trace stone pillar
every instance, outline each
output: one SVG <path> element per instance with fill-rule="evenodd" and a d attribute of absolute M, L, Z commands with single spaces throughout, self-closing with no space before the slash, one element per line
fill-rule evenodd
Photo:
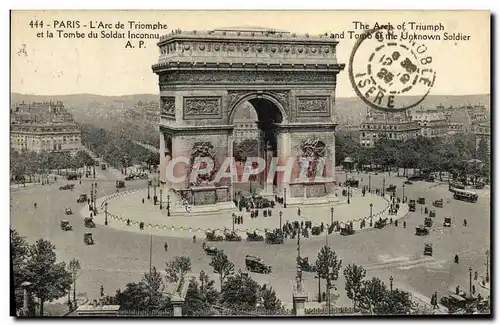
<path fill-rule="evenodd" d="M 302 292 L 294 292 L 293 295 L 293 311 L 296 317 L 297 316 L 305 316 L 305 303 L 307 302 L 308 298 L 307 294 Z"/>
<path fill-rule="evenodd" d="M 164 160 L 163 158 L 164 163 L 163 170 L 163 174 L 166 176 L 160 180 L 164 183 L 164 187 L 167 191 L 171 189 L 172 186 L 170 180 L 168 180 L 166 173 L 166 169 L 172 158 L 172 155 L 170 149 L 167 147 L 165 147 L 164 150 Z"/>
<path fill-rule="evenodd" d="M 285 165 L 291 156 L 291 136 L 289 132 L 285 130 L 280 130 L 277 140 L 278 160 L 280 165 Z M 281 177 L 278 180 L 278 187 L 277 191 L 279 196 L 283 196 L 284 189 L 286 189 L 288 199 L 291 198 L 291 193 L 289 184 L 290 180 L 282 180 L 286 173 L 280 172 Z"/>
<path fill-rule="evenodd" d="M 182 317 L 183 315 L 182 311 L 182 307 L 184 303 L 184 298 L 183 298 L 177 294 L 176 294 L 172 297 L 171 301 L 173 308 L 173 317 Z"/>
<path fill-rule="evenodd" d="M 235 163 L 234 158 L 233 148 L 234 144 L 234 139 L 232 134 L 233 130 L 231 130 L 231 131 L 228 135 L 227 139 L 228 147 L 228 158 L 231 158 L 231 162 Z M 228 180 L 229 192 L 229 196 L 228 201 L 233 201 L 234 199 L 234 193 L 233 188 L 234 190 L 233 183 L 233 178 L 232 175 L 229 181 Z M 235 168 L 236 170 L 236 164 L 232 164 L 231 164 L 231 168 Z M 232 171 L 231 169 L 231 173 L 237 175 L 237 171 Z"/>
<path fill-rule="evenodd" d="M 268 143 L 265 148 L 265 160 L 266 162 L 265 173 L 264 194 L 269 195 L 273 195 L 273 179 L 269 180 L 268 179 L 269 173 L 269 169 L 270 165 L 273 158 L 273 150 L 270 143 Z"/>
<path fill-rule="evenodd" d="M 160 173 L 159 174 L 161 183 L 166 181 L 166 165 L 167 167 L 165 160 L 165 152 L 166 146 L 165 135 L 164 133 L 160 131 L 160 146 L 159 150 L 160 160 L 159 169 Z"/>

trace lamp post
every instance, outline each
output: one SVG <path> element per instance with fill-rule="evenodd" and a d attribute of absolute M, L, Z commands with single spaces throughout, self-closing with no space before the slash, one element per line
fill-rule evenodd
<path fill-rule="evenodd" d="M 403 204 L 405 202 L 404 197 L 405 199 L 404 194 L 405 185 L 403 183 L 402 188 L 402 195 L 403 199 L 402 197 Z"/>
<path fill-rule="evenodd" d="M 282 216 L 283 212 L 281 210 L 279 213 L 279 219 L 280 231 L 282 228 Z"/>
<path fill-rule="evenodd" d="M 170 195 L 167 195 L 167 216 L 170 216 Z"/>
<path fill-rule="evenodd" d="M 383 184 L 382 195 L 385 196 L 385 176 L 383 179 Z"/>
<path fill-rule="evenodd" d="M 163 207 L 162 204 L 162 191 L 161 187 L 159 191 L 160 195 L 160 199 L 159 201 L 160 209 L 161 211 Z"/>
<path fill-rule="evenodd" d="M 234 229 L 236 216 L 233 212 L 232 217 L 232 230 L 234 233 Z"/>
<path fill-rule="evenodd" d="M 154 200 L 154 204 L 155 206 L 157 201 L 156 188 L 156 182 L 153 183 L 154 190 L 154 194 L 153 198 Z"/>
<path fill-rule="evenodd" d="M 347 197 L 347 203 L 350 204 L 350 186 L 348 186 Z"/>
<path fill-rule="evenodd" d="M 94 183 L 91 183 L 91 190 L 90 194 L 91 198 L 89 199 L 91 199 L 91 203 L 90 210 L 92 210 L 92 206 L 94 201 Z"/>
<path fill-rule="evenodd" d="M 108 225 L 108 202 L 106 201 L 104 205 L 105 205 L 105 225 Z"/>
<path fill-rule="evenodd" d="M 471 298 L 472 296 L 472 271 L 473 271 L 472 267 L 469 267 L 469 291 Z"/>
<path fill-rule="evenodd" d="M 333 218 L 334 211 L 334 207 L 331 207 L 330 212 L 331 212 L 330 221 L 330 226 L 333 226 L 333 222 L 334 216 Z"/>
<path fill-rule="evenodd" d="M 368 190 L 370 194 L 371 192 L 371 176 L 369 173 L 369 186 L 368 184 L 369 190 Z"/>
<path fill-rule="evenodd" d="M 284 188 L 284 198 L 283 207 L 286 208 L 286 188 Z"/>
<path fill-rule="evenodd" d="M 148 201 L 150 198 L 150 189 L 151 181 L 149 180 L 148 179 L 147 184 L 148 190 L 147 197 Z"/>
<path fill-rule="evenodd" d="M 94 192 L 95 190 L 94 199 L 94 215 L 96 215 L 97 211 L 96 203 L 97 201 L 97 182 L 95 183 Z"/>
<path fill-rule="evenodd" d="M 390 290 L 392 293 L 393 289 L 393 279 L 394 281 L 392 274 L 389 279 L 390 283 Z"/>
<path fill-rule="evenodd" d="M 373 224 L 372 217 L 373 219 L 372 213 L 373 203 L 370 203 L 370 228 Z"/>
<path fill-rule="evenodd" d="M 488 283 L 489 283 L 489 260 L 490 250 L 487 250 L 486 253 L 486 275 L 485 282 Z"/>

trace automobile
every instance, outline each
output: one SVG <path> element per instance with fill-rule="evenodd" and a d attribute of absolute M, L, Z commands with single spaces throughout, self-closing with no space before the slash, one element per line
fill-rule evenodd
<path fill-rule="evenodd" d="M 395 192 L 396 190 L 396 185 L 388 185 L 390 186 L 386 188 L 386 191 L 389 192 Z"/>
<path fill-rule="evenodd" d="M 435 180 L 435 178 L 433 176 L 429 175 L 430 176 L 426 176 L 425 179 L 426 182 L 434 182 Z"/>
<path fill-rule="evenodd" d="M 87 194 L 80 194 L 78 200 L 77 198 L 77 203 L 86 203 L 88 200 Z"/>
<path fill-rule="evenodd" d="M 416 227 L 416 230 L 415 235 L 420 236 L 428 235 L 429 233 L 429 232 L 428 228 L 423 225 L 420 225 Z"/>
<path fill-rule="evenodd" d="M 238 242 L 242 240 L 241 236 L 237 235 L 235 231 L 230 231 L 226 229 L 224 232 L 225 240 L 228 241 L 233 241 Z"/>
<path fill-rule="evenodd" d="M 433 256 L 433 248 L 432 244 L 428 243 L 424 245 L 424 255 L 427 256 Z"/>
<path fill-rule="evenodd" d="M 436 216 L 436 214 L 434 210 L 430 210 L 429 213 L 429 217 L 431 217 L 431 218 Z"/>
<path fill-rule="evenodd" d="M 387 218 L 381 219 L 383 218 L 378 218 L 380 219 L 376 221 L 374 225 L 374 227 L 380 229 L 387 225 L 387 220 L 388 220 Z"/>
<path fill-rule="evenodd" d="M 78 174 L 72 173 L 73 174 L 68 174 L 66 177 L 67 180 L 69 181 L 73 180 L 77 180 L 78 178 Z"/>
<path fill-rule="evenodd" d="M 417 201 L 417 203 L 421 205 L 425 205 L 425 198 L 421 197 L 419 197 Z"/>
<path fill-rule="evenodd" d="M 117 182 L 116 180 L 116 188 L 124 188 L 125 186 L 125 182 L 123 181 L 118 180 Z"/>
<path fill-rule="evenodd" d="M 68 215 L 72 215 L 73 214 L 72 209 L 68 207 L 69 208 L 65 208 L 65 214 Z"/>
<path fill-rule="evenodd" d="M 307 272 L 316 272 L 316 268 L 315 266 L 310 264 L 308 258 L 309 257 L 302 258 L 304 257 L 297 257 L 297 266 L 300 267 L 301 270 Z"/>
<path fill-rule="evenodd" d="M 61 230 L 66 231 L 70 231 L 72 230 L 72 226 L 70 224 L 68 220 L 61 220 L 60 223 Z"/>
<path fill-rule="evenodd" d="M 202 247 L 206 254 L 210 256 L 216 256 L 219 250 L 215 247 L 211 246 L 206 246 L 206 245 L 204 242 Z"/>
<path fill-rule="evenodd" d="M 418 175 L 413 175 L 408 177 L 407 180 L 412 181 L 422 181 L 426 178 L 424 176 L 420 175 L 416 174 Z"/>
<path fill-rule="evenodd" d="M 278 229 L 275 229 L 275 230 L 271 232 L 267 231 L 266 234 L 265 240 L 266 244 L 282 244 L 284 241 L 283 233 L 282 230 Z"/>
<path fill-rule="evenodd" d="M 107 168 L 106 164 L 101 164 L 101 168 L 102 170 L 106 170 Z"/>
<path fill-rule="evenodd" d="M 251 242 L 264 241 L 264 236 L 261 236 L 263 235 L 257 233 L 257 231 L 251 232 L 246 231 L 247 237 L 247 241 Z"/>
<path fill-rule="evenodd" d="M 84 243 L 87 245 L 93 245 L 94 243 L 93 236 L 92 238 L 92 233 L 88 232 L 84 234 Z"/>
<path fill-rule="evenodd" d="M 451 227 L 451 219 L 450 217 L 446 217 L 445 219 L 444 217 L 443 227 Z"/>
<path fill-rule="evenodd" d="M 209 230 L 205 232 L 206 236 L 206 240 L 209 241 L 222 241 L 224 240 L 224 236 L 220 234 L 217 233 L 216 230 L 211 231 Z"/>
<path fill-rule="evenodd" d="M 74 186 L 76 185 L 72 184 L 67 184 L 62 186 L 61 187 L 60 185 L 59 190 L 70 190 L 74 189 Z"/>
<path fill-rule="evenodd" d="M 135 178 L 135 176 L 133 175 L 127 175 L 129 176 L 125 176 L 124 180 L 127 181 L 136 179 Z"/>
<path fill-rule="evenodd" d="M 84 218 L 84 226 L 88 228 L 94 228 L 95 226 L 95 222 L 94 224 L 93 218 L 89 217 L 85 217 L 87 218 Z"/>
<path fill-rule="evenodd" d="M 272 269 L 273 268 L 269 265 L 264 263 L 264 262 L 261 258 L 247 254 L 245 258 L 245 264 L 246 270 L 253 272 L 262 273 L 266 274 L 271 273 Z"/>
<path fill-rule="evenodd" d="M 342 235 L 351 235 L 355 233 L 354 229 L 352 228 L 351 224 L 346 224 L 345 226 L 341 228 L 340 233 Z"/>
<path fill-rule="evenodd" d="M 321 233 L 321 227 L 319 226 L 315 226 L 311 228 L 311 234 L 315 236 L 320 235 Z"/>
<path fill-rule="evenodd" d="M 463 296 L 455 294 L 456 293 L 451 293 L 447 295 L 449 296 L 444 296 L 440 299 L 440 303 L 447 308 L 450 313 L 456 313 L 462 310 L 465 310 L 468 302 L 467 298 L 464 298 Z"/>
<path fill-rule="evenodd" d="M 352 179 L 348 179 L 345 183 L 345 186 L 355 187 L 359 187 L 359 180 L 357 180 L 350 178 Z"/>
<path fill-rule="evenodd" d="M 415 212 L 416 210 L 416 204 L 415 200 L 410 200 L 408 206 L 409 204 L 409 211 L 411 212 Z"/>
<path fill-rule="evenodd" d="M 433 206 L 438 208 L 442 208 L 443 206 L 443 199 L 439 199 L 441 200 L 437 200 L 433 202 Z"/>
<path fill-rule="evenodd" d="M 403 184 L 412 185 L 413 183 L 413 182 L 409 180 L 407 180 L 403 182 L 405 183 Z"/>
<path fill-rule="evenodd" d="M 485 185 L 485 183 L 481 182 L 479 182 L 475 184 L 474 188 L 477 189 L 484 189 Z"/>
<path fill-rule="evenodd" d="M 432 227 L 433 222 L 431 218 L 430 217 L 426 217 L 424 220 L 424 225 L 427 227 Z"/>

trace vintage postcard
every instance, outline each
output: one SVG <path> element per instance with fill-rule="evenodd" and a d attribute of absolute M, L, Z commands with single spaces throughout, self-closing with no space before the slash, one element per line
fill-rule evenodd
<path fill-rule="evenodd" d="M 284 11 L 11 11 L 10 192 L 12 316 L 180 317 L 199 316 L 282 317 L 452 315 L 491 316 L 491 202 L 490 11 Z"/>

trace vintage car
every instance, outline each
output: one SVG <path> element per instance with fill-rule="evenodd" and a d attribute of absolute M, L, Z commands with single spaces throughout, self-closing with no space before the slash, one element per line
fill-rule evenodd
<path fill-rule="evenodd" d="M 118 180 L 117 182 L 116 180 L 116 186 L 117 190 L 119 188 L 124 188 L 125 186 L 125 182 L 123 181 Z"/>
<path fill-rule="evenodd" d="M 316 268 L 315 266 L 310 264 L 308 258 L 308 257 L 303 258 L 301 257 L 297 257 L 297 266 L 300 267 L 301 270 L 307 272 L 316 272 Z"/>
<path fill-rule="evenodd" d="M 421 205 L 425 205 L 425 198 L 421 197 L 419 197 L 417 201 L 417 203 Z"/>
<path fill-rule="evenodd" d="M 254 242 L 260 241 L 264 241 L 264 236 L 263 236 L 256 231 L 252 232 L 248 232 L 248 231 L 246 232 L 247 236 L 247 241 Z"/>
<path fill-rule="evenodd" d="M 340 233 L 342 235 L 351 235 L 355 233 L 354 229 L 352 228 L 351 224 L 345 224 L 344 227 L 341 228 Z"/>
<path fill-rule="evenodd" d="M 206 240 L 209 241 L 222 241 L 224 240 L 224 236 L 218 233 L 214 230 L 212 231 L 206 231 Z"/>
<path fill-rule="evenodd" d="M 68 220 L 61 220 L 60 223 L 61 230 L 66 231 L 70 231 L 72 230 L 72 226 L 70 224 Z"/>
<path fill-rule="evenodd" d="M 276 229 L 275 230 L 271 232 L 267 231 L 266 233 L 265 240 L 266 244 L 281 244 L 284 242 L 284 238 L 282 230 Z"/>
<path fill-rule="evenodd" d="M 206 254 L 210 256 L 216 256 L 219 250 L 215 247 L 211 246 L 207 246 L 205 245 L 207 244 L 203 243 L 202 247 Z"/>
<path fill-rule="evenodd" d="M 347 186 L 354 187 L 359 187 L 359 180 L 357 180 L 350 178 L 352 179 L 348 179 L 345 183 L 346 188 Z"/>
<path fill-rule="evenodd" d="M 84 218 L 84 226 L 88 228 L 94 228 L 95 226 L 95 222 L 94 224 L 93 218 L 89 217 L 85 217 L 87 218 Z"/>
<path fill-rule="evenodd" d="M 231 231 L 227 229 L 225 230 L 224 231 L 224 236 L 226 241 L 233 241 L 238 242 L 242 240 L 241 236 L 237 235 L 235 231 Z"/>
<path fill-rule="evenodd" d="M 74 186 L 76 185 L 72 184 L 67 184 L 62 186 L 61 187 L 60 185 L 59 190 L 70 190 L 74 189 Z"/>
<path fill-rule="evenodd" d="M 416 204 L 415 200 L 410 200 L 408 204 L 409 206 L 409 211 L 411 212 L 415 212 L 416 210 Z"/>
<path fill-rule="evenodd" d="M 271 273 L 272 269 L 273 268 L 269 265 L 265 264 L 263 260 L 261 258 L 250 255 L 246 255 L 245 260 L 246 271 L 247 270 L 253 272 L 261 273 L 268 274 L 266 273 Z"/>
<path fill-rule="evenodd" d="M 378 220 L 374 223 L 374 227 L 380 229 L 387 225 L 387 220 L 389 219 L 385 218 L 383 219 L 379 218 L 379 220 Z"/>
<path fill-rule="evenodd" d="M 439 199 L 441 200 L 437 200 L 433 202 L 433 206 L 438 208 L 442 208 L 443 206 L 443 199 Z"/>
<path fill-rule="evenodd" d="M 78 178 L 78 174 L 72 173 L 70 175 L 69 173 L 66 177 L 66 178 L 68 181 L 73 180 L 77 180 Z"/>
<path fill-rule="evenodd" d="M 127 181 L 134 180 L 135 178 L 135 176 L 133 175 L 128 175 L 124 177 L 124 180 Z"/>
<path fill-rule="evenodd" d="M 432 227 L 433 222 L 431 218 L 430 217 L 426 217 L 424 220 L 424 224 L 425 226 L 430 228 L 431 227 Z"/>
<path fill-rule="evenodd" d="M 412 185 L 414 183 L 412 181 L 408 180 L 406 180 L 405 182 L 404 180 L 404 184 L 408 185 Z"/>
<path fill-rule="evenodd" d="M 451 227 L 451 220 L 453 220 L 449 217 L 445 217 L 447 218 L 444 218 L 443 227 Z"/>
<path fill-rule="evenodd" d="M 433 176 L 429 175 L 425 177 L 425 181 L 428 182 L 434 182 L 435 180 L 435 178 Z"/>
<path fill-rule="evenodd" d="M 424 255 L 427 256 L 433 256 L 433 248 L 432 244 L 428 243 L 424 245 Z"/>
<path fill-rule="evenodd" d="M 88 232 L 84 234 L 84 243 L 87 245 L 93 245 L 94 243 L 93 236 L 92 238 L 92 233 Z"/>
<path fill-rule="evenodd" d="M 454 293 L 451 293 L 447 295 L 449 296 L 443 296 L 440 301 L 440 302 L 443 306 L 447 308 L 449 313 L 457 313 L 461 311 L 465 311 L 467 304 L 470 299 L 468 301 L 468 298 Z"/>
<path fill-rule="evenodd" d="M 414 174 L 416 175 L 409 176 L 407 179 L 410 181 L 423 181 L 425 178 L 425 176 L 418 174 Z"/>
<path fill-rule="evenodd" d="M 321 233 L 321 227 L 319 226 L 315 226 L 311 228 L 311 234 L 314 236 L 320 235 Z"/>
<path fill-rule="evenodd" d="M 87 194 L 80 194 L 79 198 L 77 199 L 77 203 L 86 203 L 88 200 Z"/>
<path fill-rule="evenodd" d="M 106 164 L 102 164 L 100 165 L 102 170 L 106 170 L 107 168 Z"/>
<path fill-rule="evenodd" d="M 396 190 L 396 185 L 391 185 L 393 184 L 389 185 L 390 186 L 386 188 L 386 191 L 389 192 L 395 192 Z"/>
<path fill-rule="evenodd" d="M 423 225 L 420 225 L 416 227 L 416 231 L 415 235 L 420 236 L 424 236 L 429 234 L 429 232 L 428 228 Z"/>
<path fill-rule="evenodd" d="M 479 182 L 475 184 L 474 187 L 476 189 L 484 189 L 485 185 L 485 183 L 481 182 Z"/>
<path fill-rule="evenodd" d="M 68 207 L 69 208 L 65 208 L 65 214 L 68 215 L 72 215 L 73 214 L 72 209 Z"/>
<path fill-rule="evenodd" d="M 429 217 L 431 217 L 431 218 L 436 216 L 436 214 L 434 210 L 430 210 L 429 213 Z"/>

